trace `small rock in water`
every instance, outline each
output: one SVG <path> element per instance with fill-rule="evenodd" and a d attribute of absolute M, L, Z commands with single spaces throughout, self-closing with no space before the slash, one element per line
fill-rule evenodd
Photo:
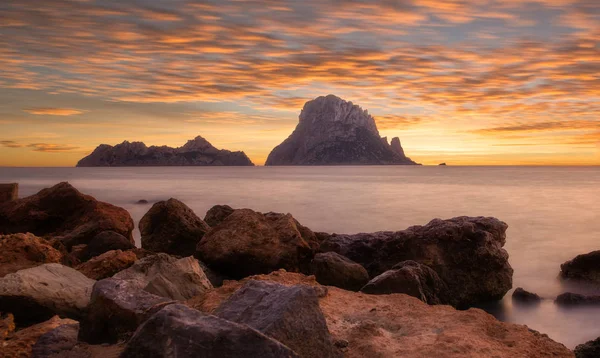
<path fill-rule="evenodd" d="M 535 303 L 539 303 L 541 300 L 540 296 L 534 293 L 529 292 L 520 287 L 513 292 L 512 296 L 512 300 L 515 301 L 522 303 L 529 303 L 527 304 Z"/>
<path fill-rule="evenodd" d="M 573 279 L 587 281 L 594 283 L 600 283 L 600 250 L 576 256 L 575 258 L 562 264 L 561 267 L 561 277 L 565 279 Z"/>
<path fill-rule="evenodd" d="M 135 203 L 140 204 L 147 204 L 149 203 L 148 200 L 142 199 L 140 200 L 139 200 Z"/>
<path fill-rule="evenodd" d="M 591 305 L 600 305 L 600 296 L 589 296 L 568 292 L 560 295 L 556 298 L 555 303 L 564 306 Z"/>

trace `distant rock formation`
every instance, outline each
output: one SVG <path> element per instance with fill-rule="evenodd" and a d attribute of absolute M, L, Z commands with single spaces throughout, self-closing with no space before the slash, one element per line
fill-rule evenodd
<path fill-rule="evenodd" d="M 147 147 L 143 142 L 124 142 L 114 146 L 103 144 L 99 146 L 88 156 L 78 162 L 77 167 L 123 166 L 250 166 L 254 165 L 243 151 L 232 152 L 224 149 L 219 150 L 213 146 L 204 138 L 200 136 L 187 142 L 183 147 L 173 148 L 166 146 L 155 146 Z"/>
<path fill-rule="evenodd" d="M 359 106 L 333 95 L 319 97 L 306 103 L 300 115 L 298 125 L 292 134 L 283 142 L 272 150 L 266 161 L 266 165 L 378 165 L 417 164 L 405 155 L 398 138 L 393 138 L 390 146 L 385 138 L 380 137 L 374 118 Z"/>

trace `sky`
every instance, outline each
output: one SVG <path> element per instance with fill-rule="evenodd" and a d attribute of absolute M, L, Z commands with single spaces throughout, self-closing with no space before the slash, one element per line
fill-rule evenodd
<path fill-rule="evenodd" d="M 422 164 L 483 165 L 600 165 L 600 1 L 594 0 L 233 0 L 1 0 L 0 5 L 0 166 L 71 166 L 101 143 L 115 145 L 125 140 L 178 147 L 200 134 L 218 148 L 244 151 L 257 164 L 263 164 L 269 152 L 294 130 L 303 103 L 321 95 L 334 94 L 367 109 L 375 119 L 382 136 L 399 137 L 408 156 Z"/>

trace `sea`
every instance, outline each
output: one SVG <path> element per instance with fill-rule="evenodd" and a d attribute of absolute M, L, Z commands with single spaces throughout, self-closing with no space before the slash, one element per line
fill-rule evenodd
<path fill-rule="evenodd" d="M 215 204 L 227 204 L 235 208 L 249 208 L 263 212 L 271 211 L 290 213 L 300 222 L 314 231 L 349 233 L 401 230 L 413 225 L 424 225 L 434 218 L 449 218 L 457 216 L 495 216 L 508 224 L 506 249 L 510 256 L 509 261 L 514 269 L 513 288 L 522 287 L 545 298 L 539 306 L 525 306 L 513 303 L 510 291 L 501 302 L 486 304 L 481 307 L 501 320 L 526 325 L 571 348 L 600 336 L 600 307 L 560 308 L 553 301 L 558 294 L 568 291 L 589 294 L 600 294 L 599 286 L 563 282 L 558 278 L 560 264 L 580 254 L 600 249 L 600 167 L 574 167 L 398 166 L 336 166 L 332 167 L 139 167 L 117 168 L 0 168 L 0 183 L 15 182 L 20 183 L 20 196 L 28 196 L 62 181 L 68 181 L 82 192 L 126 209 L 137 223 L 154 202 L 174 198 L 183 201 L 202 218 L 207 210 Z M 136 204 L 141 199 L 150 201 L 145 205 Z M 139 231 L 134 236 L 139 246 Z"/>

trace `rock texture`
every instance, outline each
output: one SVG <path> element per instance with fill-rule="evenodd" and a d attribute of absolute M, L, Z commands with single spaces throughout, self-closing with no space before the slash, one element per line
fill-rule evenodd
<path fill-rule="evenodd" d="M 266 165 L 362 165 L 407 164 L 417 164 L 405 156 L 398 138 L 394 138 L 391 145 L 387 143 L 387 139 L 380 137 L 374 118 L 358 106 L 333 95 L 319 97 L 305 104 L 299 117 L 299 123 L 293 133 L 282 143 L 273 149 L 267 158 Z"/>
<path fill-rule="evenodd" d="M 129 282 L 110 278 L 99 281 L 94 285 L 86 317 L 81 321 L 80 340 L 90 343 L 114 343 L 120 340 L 129 338 L 133 331 L 153 314 L 165 306 L 175 302 L 165 298 L 154 295 L 140 289 Z"/>
<path fill-rule="evenodd" d="M 45 189 L 34 195 L 0 205 L 0 234 L 23 233 L 29 232 L 44 238 L 50 237 L 60 240 L 69 251 L 73 245 L 86 244 L 98 234 L 104 231 L 114 231 L 126 237 L 133 243 L 132 231 L 134 227 L 132 219 L 126 210 L 97 200 L 92 197 L 81 193 L 68 183 L 64 182 Z"/>
<path fill-rule="evenodd" d="M 46 358 L 50 355 L 40 356 L 35 354 L 33 350 L 38 341 L 51 331 L 66 325 L 77 325 L 77 322 L 70 319 L 62 319 L 57 316 L 55 316 L 44 322 L 22 329 L 11 335 L 4 341 L 0 340 L 0 356 L 3 358 L 18 358 L 31 357 L 35 358 L 42 357 Z"/>
<path fill-rule="evenodd" d="M 298 357 L 291 349 L 245 325 L 241 325 L 196 311 L 183 305 L 169 305 L 154 315 L 139 328 L 120 357 L 125 358 L 160 358 L 165 357 L 190 358 L 200 357 L 207 358 L 226 358 L 249 357 L 280 358 Z"/>
<path fill-rule="evenodd" d="M 561 267 L 561 277 L 568 279 L 574 279 L 587 281 L 600 284 L 600 250 L 577 256 L 575 258 L 562 264 Z"/>
<path fill-rule="evenodd" d="M 9 184 L 0 184 L 0 203 L 8 202 L 10 201 L 17 200 L 18 198 L 18 184 L 16 183 L 11 183 Z"/>
<path fill-rule="evenodd" d="M 214 205 L 206 214 L 204 220 L 205 223 L 212 227 L 219 225 L 222 222 L 230 215 L 233 213 L 234 209 L 227 205 Z"/>
<path fill-rule="evenodd" d="M 600 338 L 595 339 L 584 344 L 578 345 L 575 349 L 575 354 L 576 358 L 596 358 L 600 357 Z"/>
<path fill-rule="evenodd" d="M 71 268 L 57 264 L 51 263 L 23 270 L 7 275 L 0 279 L 0 306 L 3 311 L 14 313 L 18 324 L 24 324 L 44 321 L 55 315 L 77 319 L 81 317 L 89 301 L 91 292 L 95 281 L 85 276 L 81 273 Z"/>
<path fill-rule="evenodd" d="M 155 146 L 147 147 L 143 142 L 124 142 L 114 146 L 103 144 L 99 146 L 89 155 L 80 160 L 76 166 L 81 167 L 132 166 L 250 166 L 254 165 L 243 151 L 232 152 L 224 149 L 219 150 L 213 146 L 204 138 L 197 136 L 196 138 L 187 142 L 183 147 L 173 148 L 165 146 Z"/>
<path fill-rule="evenodd" d="M 429 304 L 449 304 L 449 299 L 447 286 L 431 268 L 413 261 L 405 261 L 371 280 L 360 291 L 370 294 L 380 294 L 403 293 L 409 295 Z"/>
<path fill-rule="evenodd" d="M 520 287 L 519 287 L 513 292 L 512 296 L 512 300 L 517 302 L 529 304 L 533 304 L 541 302 L 541 297 L 535 293 L 529 292 Z"/>
<path fill-rule="evenodd" d="M 222 222 L 207 233 L 199 243 L 197 249 L 197 254 L 201 260 L 218 271 L 235 278 L 242 278 L 253 274 L 266 273 L 282 268 L 291 271 L 307 270 L 318 245 L 315 235 L 311 230 L 301 225 L 289 214 L 270 213 L 262 214 L 249 209 L 240 209 L 235 211 Z"/>
<path fill-rule="evenodd" d="M 111 277 L 119 272 L 124 270 L 130 267 L 137 261 L 137 257 L 133 251 L 112 250 L 94 258 L 76 267 L 76 269 L 91 279 L 98 280 Z"/>
<path fill-rule="evenodd" d="M 118 273 L 113 278 L 128 281 L 131 287 L 146 291 L 156 295 L 177 300 L 185 300 L 197 295 L 213 287 L 206 275 L 204 273 L 197 260 L 192 257 L 188 257 L 180 259 L 162 253 L 141 259 L 134 264 L 129 268 Z"/>
<path fill-rule="evenodd" d="M 90 240 L 81 254 L 80 258 L 84 261 L 88 260 L 94 257 L 99 256 L 109 251 L 116 250 L 120 250 L 127 251 L 135 248 L 135 246 L 129 239 L 122 235 L 113 231 L 103 231 Z"/>
<path fill-rule="evenodd" d="M 600 305 L 600 295 L 590 296 L 568 292 L 561 294 L 556 298 L 555 303 L 565 306 L 592 305 Z"/>
<path fill-rule="evenodd" d="M 249 326 L 281 342 L 296 352 L 299 356 L 320 358 L 337 357 L 339 354 L 333 345 L 327 325 L 320 308 L 316 291 L 312 287 L 301 285 L 288 287 L 275 283 L 255 280 L 251 280 L 246 283 L 216 310 L 214 314 L 224 319 Z"/>
<path fill-rule="evenodd" d="M 0 235 L 0 278 L 7 274 L 16 272 L 20 270 L 37 266 L 46 263 L 58 263 L 62 261 L 63 256 L 59 251 L 55 249 L 45 240 L 28 233 L 24 234 Z"/>
<path fill-rule="evenodd" d="M 507 226 L 504 222 L 488 217 L 458 217 L 447 220 L 434 219 L 425 226 L 414 226 L 402 231 L 349 235 L 332 235 L 324 240 L 320 247 L 321 252 L 334 251 L 364 266 L 372 277 L 378 276 L 400 262 L 408 260 L 416 261 L 433 269 L 447 286 L 449 303 L 457 307 L 467 307 L 477 303 L 501 299 L 512 286 L 512 269 L 508 261 L 508 253 L 502 248 L 505 244 Z"/>
<path fill-rule="evenodd" d="M 194 255 L 196 250 L 196 246 L 210 227 L 193 212 L 190 208 L 180 201 L 175 199 L 155 203 L 152 207 L 143 217 L 140 221 L 139 226 L 141 234 L 141 243 L 143 248 L 155 252 L 163 252 L 175 255 L 185 256 Z"/>
<path fill-rule="evenodd" d="M 72 349 L 76 346 L 78 337 L 79 327 L 79 323 L 74 321 L 73 323 L 61 325 L 46 333 L 39 337 L 39 338 L 33 346 L 31 358 L 42 358 L 55 357 Z"/>
<path fill-rule="evenodd" d="M 403 294 L 371 295 L 343 290 L 335 287 L 327 287 L 326 293 L 320 296 L 319 303 L 334 341 L 342 348 L 345 358 L 382 357 L 407 357 L 411 358 L 442 357 L 446 358 L 487 357 L 507 358 L 520 357 L 573 357 L 573 351 L 543 335 L 529 329 L 525 326 L 501 322 L 478 308 L 461 311 L 445 305 L 430 306 L 412 297 Z M 228 281 L 221 287 L 208 292 L 202 296 L 188 302 L 191 306 L 208 313 L 213 312 L 247 282 L 251 280 L 273 281 L 288 286 L 301 285 L 311 285 L 316 288 L 321 287 L 314 279 L 300 274 L 278 271 L 270 274 L 251 277 L 240 282 Z"/>
<path fill-rule="evenodd" d="M 365 268 L 358 264 L 334 252 L 316 254 L 310 266 L 310 272 L 315 275 L 316 279 L 320 284 L 339 287 L 343 289 L 354 291 L 359 291 L 369 280 L 369 276 Z"/>

